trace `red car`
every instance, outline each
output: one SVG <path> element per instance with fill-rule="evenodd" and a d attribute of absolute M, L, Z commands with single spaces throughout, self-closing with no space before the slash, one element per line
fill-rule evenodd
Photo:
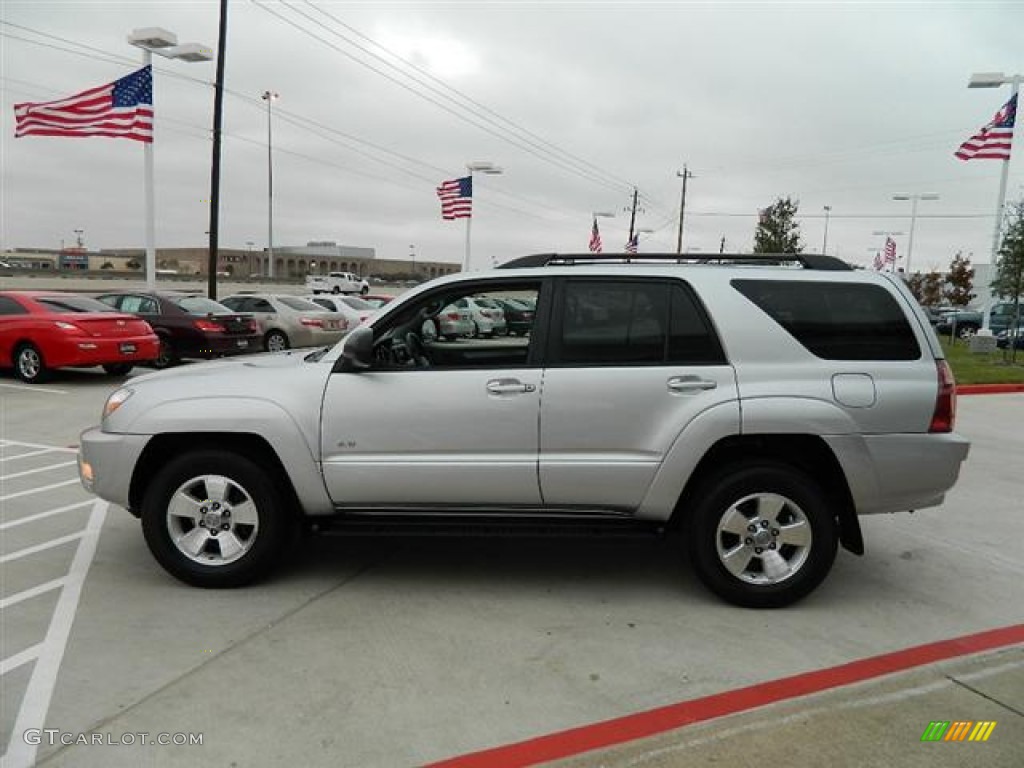
<path fill-rule="evenodd" d="M 159 353 L 159 340 L 148 323 L 134 316 L 113 311 L 106 305 L 92 298 L 53 291 L 0 291 L 0 367 L 13 367 L 16 376 L 27 383 L 43 382 L 53 368 L 102 365 L 111 375 L 124 375 L 136 364 L 155 359 Z"/>

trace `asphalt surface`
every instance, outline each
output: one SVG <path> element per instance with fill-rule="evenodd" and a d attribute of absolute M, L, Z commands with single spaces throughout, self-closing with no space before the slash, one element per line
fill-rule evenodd
<path fill-rule="evenodd" d="M 751 612 L 721 604 L 700 587 L 673 540 L 562 541 L 309 539 L 271 581 L 251 588 L 217 592 L 192 589 L 172 580 L 152 561 L 135 518 L 90 497 L 78 486 L 72 461 L 79 431 L 96 422 L 103 400 L 119 382 L 96 371 L 67 371 L 41 387 L 27 387 L 0 373 L 0 612 L 3 669 L 0 726 L 7 766 L 269 765 L 398 766 L 429 763 L 915 646 L 1024 622 L 1020 458 L 1024 453 L 1024 395 L 961 397 L 958 429 L 975 442 L 959 483 L 940 508 L 862 520 L 868 553 L 862 559 L 841 551 L 829 580 L 807 600 L 785 611 Z M 707 722 L 576 758 L 572 765 L 761 765 L 772 760 L 818 765 L 1020 765 L 1024 684 L 1018 648 L 959 660 Z M 997 720 L 989 742 L 921 744 L 920 735 L 931 720 Z M 122 744 L 127 734 L 201 734 L 202 745 Z M 27 744 L 26 730 L 49 728 L 79 743 Z"/>

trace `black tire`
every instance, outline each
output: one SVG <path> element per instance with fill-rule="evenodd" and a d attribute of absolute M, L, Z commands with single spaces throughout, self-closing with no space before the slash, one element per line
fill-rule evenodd
<path fill-rule="evenodd" d="M 102 366 L 106 373 L 113 376 L 123 376 L 128 374 L 132 370 L 133 365 L 129 363 L 119 363 L 115 364 L 106 364 Z"/>
<path fill-rule="evenodd" d="M 245 456 L 220 450 L 199 449 L 171 460 L 153 478 L 144 494 L 141 509 L 143 533 L 149 549 L 157 560 L 171 575 L 188 584 L 203 588 L 230 588 L 242 586 L 264 577 L 282 560 L 296 529 L 296 519 L 290 515 L 275 486 L 274 473 Z M 213 475 L 228 478 L 232 490 L 224 495 L 225 509 L 248 496 L 257 525 L 234 524 L 225 532 L 218 526 L 192 526 L 184 535 L 205 527 L 206 543 L 192 558 L 175 543 L 175 536 L 182 537 L 182 524 L 187 518 L 168 515 L 169 505 L 179 492 L 198 501 L 211 490 L 201 479 Z M 245 547 L 243 554 L 232 560 L 225 559 L 221 546 L 225 535 L 231 535 Z"/>
<path fill-rule="evenodd" d="M 713 592 L 730 603 L 749 608 L 780 608 L 796 602 L 814 590 L 826 577 L 835 559 L 838 541 L 838 525 L 825 493 L 809 476 L 788 465 L 765 461 L 752 461 L 728 465 L 703 484 L 694 497 L 697 501 L 688 520 L 687 540 L 691 561 L 700 580 Z M 726 567 L 719 548 L 735 555 L 734 568 L 744 568 L 738 575 Z M 779 572 L 777 579 L 763 570 L 773 565 L 791 566 L 791 573 Z M 726 524 L 727 512 L 742 534 L 719 528 L 720 523 Z M 794 540 L 797 533 L 808 536 L 806 546 L 798 546 L 783 540 Z M 759 495 L 767 502 L 762 513 L 757 499 Z M 777 503 L 780 507 L 773 518 L 770 511 Z"/>
<path fill-rule="evenodd" d="M 369 287 L 367 286 L 362 286 L 361 291 L 360 289 L 360 294 L 364 296 L 368 294 L 369 292 Z"/>
<path fill-rule="evenodd" d="M 978 328 L 971 324 L 966 324 L 957 326 L 957 337 L 964 340 L 965 340 L 977 334 Z"/>
<path fill-rule="evenodd" d="M 264 338 L 264 347 L 265 351 L 282 351 L 290 348 L 290 342 L 286 334 L 278 330 L 272 330 L 267 333 Z"/>
<path fill-rule="evenodd" d="M 160 337 L 160 343 L 158 357 L 151 362 L 151 365 L 158 370 L 163 370 L 172 367 L 178 363 L 178 357 L 173 345 L 170 340 L 164 337 Z"/>
<path fill-rule="evenodd" d="M 21 344 L 15 349 L 13 359 L 15 375 L 22 381 L 29 384 L 35 384 L 45 382 L 50 376 L 51 372 L 47 367 L 41 351 L 32 343 L 26 342 Z"/>
<path fill-rule="evenodd" d="M 341 292 L 340 286 L 336 285 L 332 288 L 332 293 L 335 294 L 340 294 Z"/>

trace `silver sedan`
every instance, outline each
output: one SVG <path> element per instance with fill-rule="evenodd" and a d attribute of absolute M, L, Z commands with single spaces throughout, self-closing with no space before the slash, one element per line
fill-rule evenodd
<path fill-rule="evenodd" d="M 235 311 L 253 315 L 263 336 L 263 347 L 268 351 L 279 351 L 293 347 L 310 347 L 332 345 L 343 337 L 347 329 L 347 323 L 337 314 L 302 298 L 286 295 L 255 293 L 235 295 L 226 298 L 219 302 Z"/>

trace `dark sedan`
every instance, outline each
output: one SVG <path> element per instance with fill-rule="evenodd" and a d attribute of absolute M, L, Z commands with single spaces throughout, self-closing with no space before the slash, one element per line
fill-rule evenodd
<path fill-rule="evenodd" d="M 509 335 L 525 335 L 532 329 L 535 313 L 534 306 L 524 300 L 510 297 L 493 299 L 503 308 Z"/>
<path fill-rule="evenodd" d="M 155 368 L 166 368 L 183 359 L 210 359 L 230 355 L 262 351 L 259 328 L 252 316 L 233 312 L 223 305 L 199 294 L 171 292 L 134 292 L 102 295 L 99 300 L 121 311 L 139 315 L 151 325 L 160 339 L 160 354 L 152 364 Z"/>

